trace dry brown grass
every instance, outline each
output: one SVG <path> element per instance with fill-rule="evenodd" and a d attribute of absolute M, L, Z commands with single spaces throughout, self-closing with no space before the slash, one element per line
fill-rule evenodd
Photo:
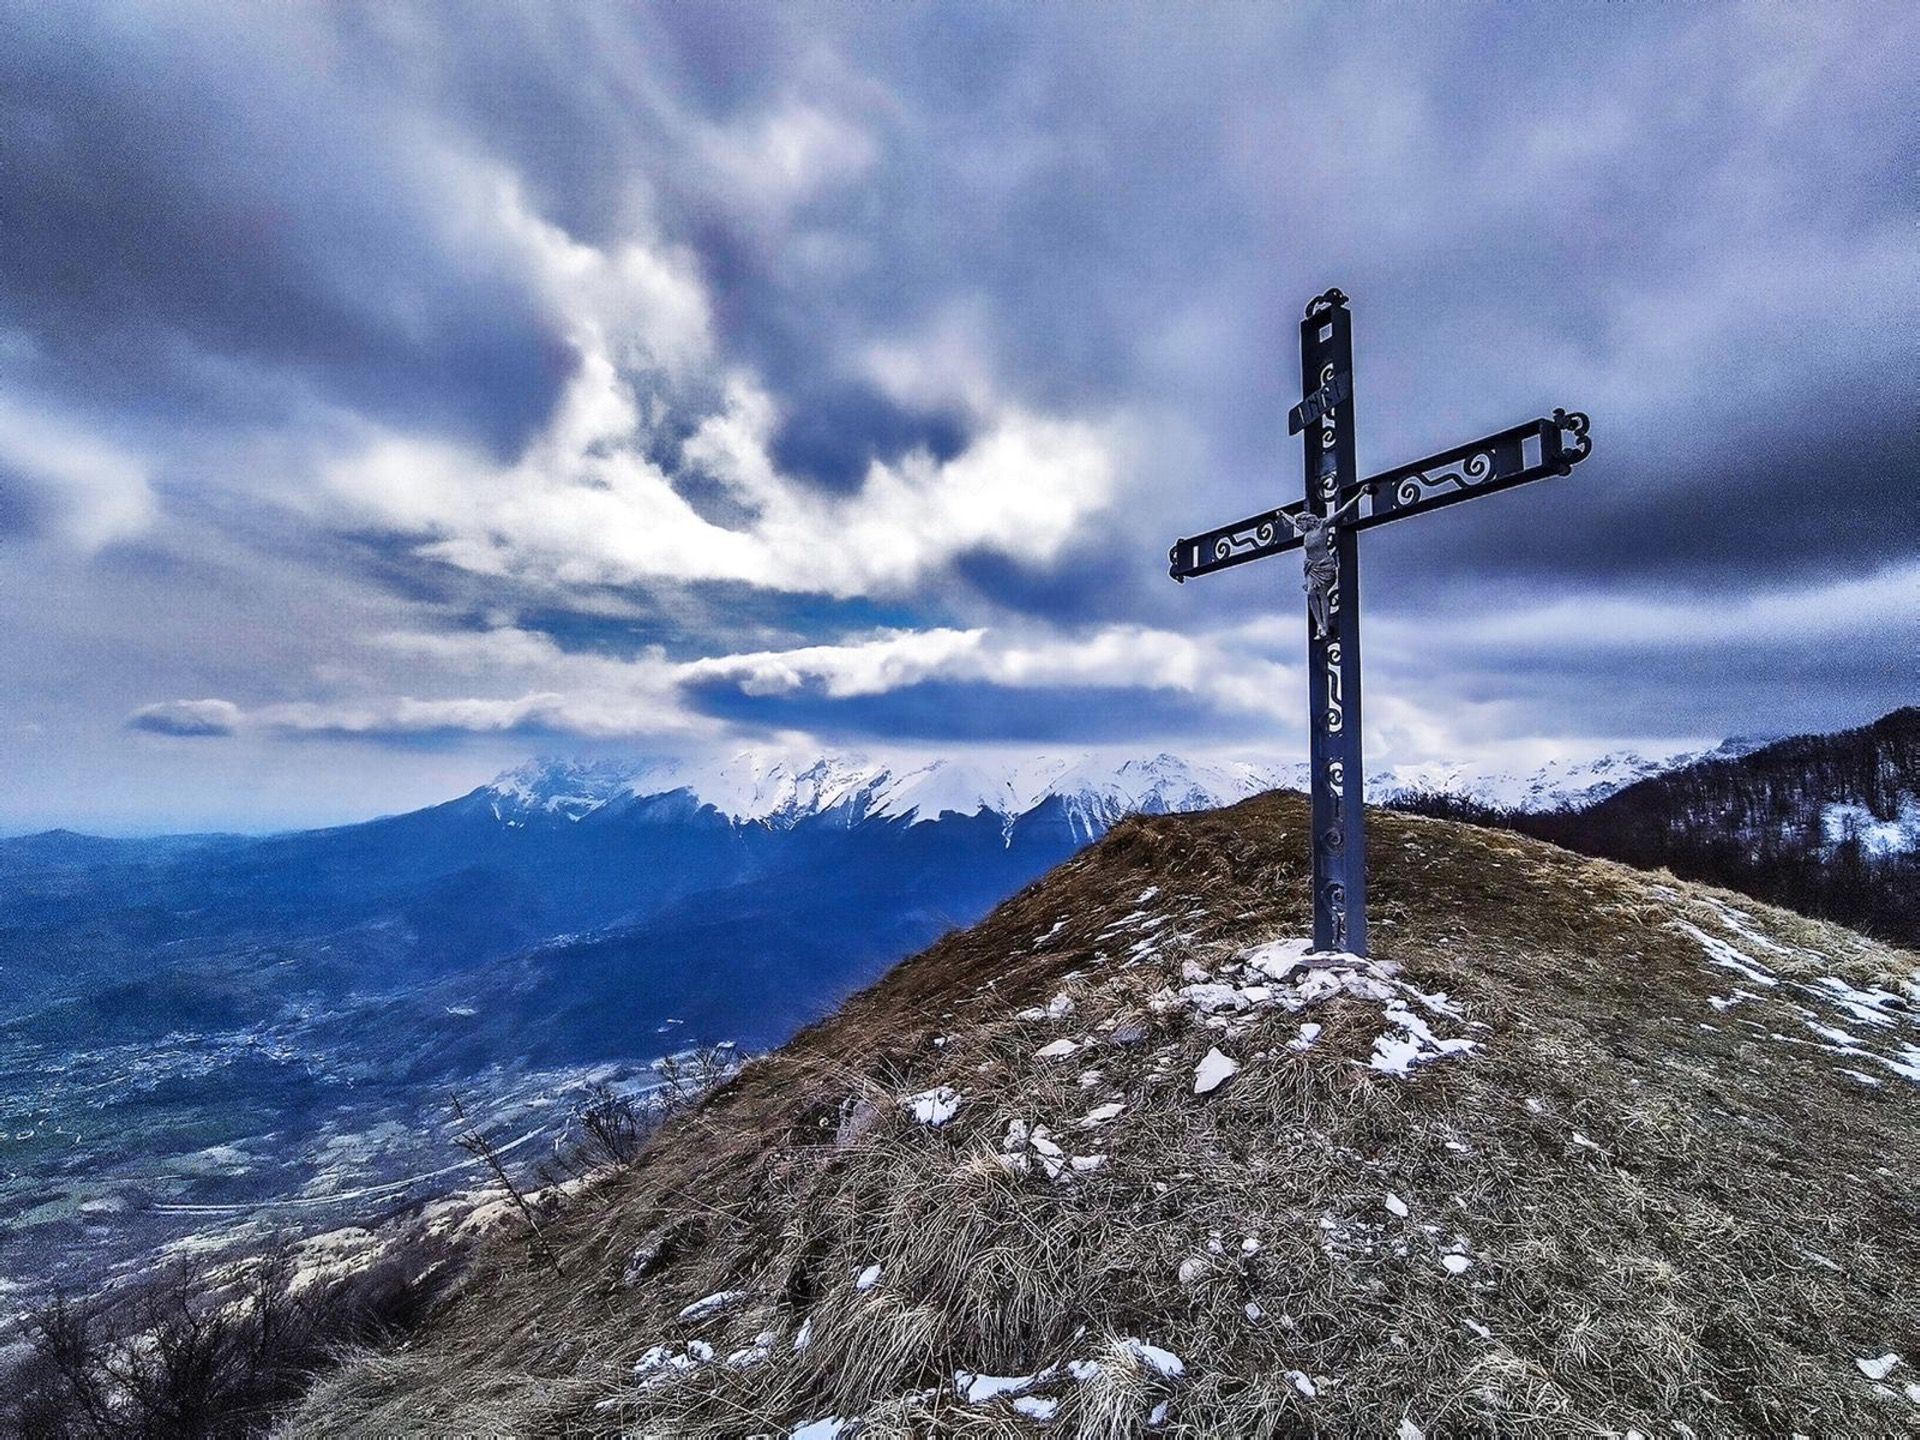
<path fill-rule="evenodd" d="M 1379 1006 L 1342 996 L 1299 1015 L 1259 1011 L 1230 1043 L 1183 1012 L 1156 1014 L 1149 1002 L 1190 959 L 1211 970 L 1248 946 L 1304 929 L 1304 801 L 1282 793 L 1213 814 L 1132 821 L 967 932 L 944 939 L 664 1130 L 636 1163 L 543 1224 L 564 1281 L 518 1240 L 490 1246 L 447 1311 L 404 1351 L 355 1359 L 315 1391 L 286 1427 L 291 1434 L 775 1434 L 828 1415 L 864 1418 L 863 1435 L 1032 1433 L 1005 1400 L 968 1404 L 954 1372 L 1020 1376 L 1072 1360 L 1097 1367 L 1035 1387 L 1057 1403 L 1054 1434 L 1134 1436 L 1166 1401 L 1165 1434 L 1393 1434 L 1404 1418 L 1432 1433 L 1758 1433 L 1897 1434 L 1920 1418 L 1896 1370 L 1881 1394 L 1852 1363 L 1894 1349 L 1919 1367 L 1920 1128 L 1910 1081 L 1866 1087 L 1811 1043 L 1792 977 L 1886 984 L 1911 978 L 1916 958 L 1739 898 L 1571 855 L 1515 836 L 1382 812 L 1374 825 L 1375 952 L 1421 990 L 1454 996 L 1482 1049 L 1392 1078 L 1362 1063 L 1381 1028 Z M 1044 1122 L 1069 1149 L 1109 1155 L 1104 1167 L 1064 1182 L 1010 1172 L 998 1157 L 1011 1120 Z M 1782 982 L 1718 1012 L 1740 977 L 1712 966 L 1678 919 L 1758 955 Z M 904 1098 L 944 1083 L 966 1098 L 946 1127 L 916 1124 Z M 1209 1097 L 1191 1094 L 1192 1067 L 1217 1042 L 1245 1067 Z M 646 1351 L 709 1344 L 716 1362 L 634 1375 Z M 1177 1380 L 1143 1365 L 1128 1336 L 1185 1358 Z M 1160 930 L 1114 929 L 1150 885 Z M 1019 1018 L 1064 989 L 1077 1007 L 1065 1022 Z M 742 1291 L 738 1304 L 696 1321 L 677 1318 L 693 1300 Z M 1098 1131 L 1076 1132 L 1073 1119 L 1109 1099 L 1126 1108 Z M 1065 1061 L 1034 1056 L 1061 1034 L 1092 1042 Z M 1305 1054 L 1286 1048 L 1302 1018 L 1326 1027 Z M 1454 1276 L 1438 1257 L 1462 1238 L 1475 1263 Z M 1115 1045 L 1107 1021 L 1148 1027 L 1142 1043 Z M 765 1359 L 727 1365 L 764 1335 Z M 853 1278 L 876 1263 L 882 1278 L 863 1292 Z"/>

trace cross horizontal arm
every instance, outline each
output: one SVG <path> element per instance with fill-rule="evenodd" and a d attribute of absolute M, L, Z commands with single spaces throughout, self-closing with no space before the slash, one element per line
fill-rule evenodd
<path fill-rule="evenodd" d="M 1205 533 L 1177 541 L 1169 550 L 1169 574 L 1179 583 L 1192 576 L 1208 574 L 1299 547 L 1302 542 L 1290 519 L 1308 508 L 1303 500 Z"/>
<path fill-rule="evenodd" d="M 1366 512 L 1348 523 L 1356 531 L 1553 475 L 1565 475 L 1592 452 L 1588 416 L 1557 409 L 1551 417 L 1535 420 L 1360 480 L 1342 499 L 1364 496 Z"/>

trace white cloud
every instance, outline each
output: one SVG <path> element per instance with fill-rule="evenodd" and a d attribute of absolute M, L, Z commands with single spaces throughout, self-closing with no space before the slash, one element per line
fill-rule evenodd
<path fill-rule="evenodd" d="M 141 459 L 95 436 L 74 423 L 0 402 L 0 463 L 34 489 L 50 510 L 63 537 L 82 550 L 92 551 L 139 534 L 152 523 L 157 509 L 146 466 Z"/>
<path fill-rule="evenodd" d="M 299 733 L 373 734 L 455 730 L 483 733 L 536 727 L 594 737 L 712 739 L 727 727 L 687 706 L 685 689 L 719 683 L 760 698 L 814 691 L 834 699 L 859 699 L 935 681 L 1026 689 L 1109 688 L 1170 691 L 1198 696 L 1224 711 L 1270 717 L 1292 728 L 1298 717 L 1299 671 L 1271 661 L 1233 634 L 1198 637 L 1120 625 L 1077 635 L 1049 632 L 1014 634 L 987 628 L 893 631 L 843 643 L 671 661 L 656 647 L 631 658 L 565 651 L 545 634 L 511 627 L 445 634 L 398 633 L 379 638 L 377 650 L 401 660 L 418 685 L 447 688 L 489 680 L 510 690 L 506 695 L 402 696 L 274 703 L 246 710 L 225 700 L 167 702 L 136 713 L 135 726 L 178 734 L 211 734 L 246 729 Z M 189 722 L 217 717 L 218 730 Z"/>
<path fill-rule="evenodd" d="M 849 495 L 823 494 L 780 474 L 769 455 L 778 417 L 773 400 L 744 373 L 731 378 L 722 410 L 705 418 L 684 448 L 688 462 L 725 488 L 748 513 L 735 529 L 703 518 L 641 448 L 652 428 L 601 332 L 581 330 L 583 361 L 548 429 L 517 464 L 503 466 L 447 442 L 388 433 L 374 437 L 355 455 L 327 466 L 324 483 L 355 518 L 423 536 L 420 553 L 473 572 L 559 587 L 641 583 L 652 580 L 729 580 L 784 592 L 848 596 L 904 594 L 963 554 L 982 549 L 1038 565 L 1056 558 L 1108 500 L 1115 484 L 1117 433 L 1083 421 L 1048 418 L 1007 404 L 986 420 L 966 450 L 943 462 L 922 451 L 872 465 L 861 488 Z"/>
<path fill-rule="evenodd" d="M 1556 649 L 1570 654 L 1603 651 L 1657 651 L 1676 648 L 1733 651 L 1771 644 L 1805 646 L 1835 637 L 1860 634 L 1863 626 L 1885 635 L 1920 635 L 1920 563 L 1801 587 L 1769 589 L 1712 599 L 1602 593 L 1573 594 L 1540 603 L 1493 607 L 1468 615 L 1432 614 L 1413 625 L 1387 617 L 1377 627 L 1383 638 L 1403 648 L 1502 651 Z"/>

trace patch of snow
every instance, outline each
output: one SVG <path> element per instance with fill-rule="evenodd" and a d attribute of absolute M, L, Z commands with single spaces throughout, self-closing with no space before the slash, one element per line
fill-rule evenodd
<path fill-rule="evenodd" d="M 1464 1038 L 1442 1039 L 1436 1036 L 1424 1020 L 1396 1000 L 1385 1007 L 1385 1019 L 1399 1027 L 1399 1033 L 1385 1032 L 1375 1040 L 1370 1066 L 1387 1074 L 1405 1077 L 1413 1066 L 1454 1054 L 1469 1053 L 1476 1047 L 1476 1041 Z"/>
<path fill-rule="evenodd" d="M 831 1416 L 803 1424 L 790 1432 L 789 1440 L 842 1440 L 853 1433 L 853 1429 L 859 1424 L 858 1419 Z"/>
<path fill-rule="evenodd" d="M 1011 1401 L 1014 1410 L 1024 1416 L 1042 1423 L 1050 1422 L 1059 1408 L 1059 1400 L 1050 1397 L 1024 1396 Z"/>
<path fill-rule="evenodd" d="M 1072 1054 L 1079 1048 L 1075 1041 L 1064 1037 L 1053 1042 L 1036 1052 L 1036 1058 L 1048 1059 L 1063 1058 Z"/>
<path fill-rule="evenodd" d="M 1706 953 L 1710 963 L 1733 971 L 1763 988 L 1778 986 L 1779 980 L 1746 955 L 1721 938 L 1710 935 L 1685 920 L 1675 920 L 1674 925 L 1694 939 Z"/>
<path fill-rule="evenodd" d="M 1390 1213 L 1405 1219 L 1410 1213 L 1407 1203 L 1396 1194 L 1388 1192 L 1385 1197 L 1385 1207 Z"/>
<path fill-rule="evenodd" d="M 1831 849 L 1850 839 L 1858 841 L 1863 853 L 1878 858 L 1920 849 L 1920 799 L 1909 797 L 1893 819 L 1879 819 L 1867 806 L 1843 802 L 1832 802 L 1823 807 L 1820 818 L 1821 832 L 1826 846 Z"/>
<path fill-rule="evenodd" d="M 961 1094 L 951 1087 L 943 1085 L 910 1097 L 908 1102 L 918 1123 L 937 1128 L 947 1123 L 956 1113 L 962 1102 Z"/>
<path fill-rule="evenodd" d="M 1312 1399 L 1317 1396 L 1317 1389 L 1312 1379 L 1302 1371 L 1290 1369 L 1284 1372 L 1284 1376 L 1304 1398 Z"/>
<path fill-rule="evenodd" d="M 869 1290 L 879 1283 L 883 1273 L 883 1266 L 877 1262 L 869 1265 L 859 1273 L 854 1286 L 856 1292 L 864 1292 Z"/>
<path fill-rule="evenodd" d="M 1120 1343 L 1122 1350 L 1149 1368 L 1166 1378 L 1178 1378 L 1184 1375 L 1186 1367 L 1184 1360 L 1172 1352 L 1147 1342 L 1125 1336 Z"/>
<path fill-rule="evenodd" d="M 747 1292 L 743 1290 L 729 1290 L 712 1294 L 695 1301 L 682 1309 L 678 1314 L 678 1319 L 684 1322 L 692 1322 L 707 1318 L 739 1303 L 746 1298 Z"/>
<path fill-rule="evenodd" d="M 1440 1263 L 1447 1272 L 1456 1276 L 1462 1274 L 1472 1266 L 1473 1262 L 1471 1258 L 1463 1254 L 1451 1253 L 1441 1256 Z"/>
<path fill-rule="evenodd" d="M 1016 1376 L 1002 1376 L 982 1375 L 958 1370 L 954 1376 L 955 1391 L 970 1404 L 984 1404 L 996 1399 L 1023 1394 L 1047 1378 L 1048 1372 Z"/>

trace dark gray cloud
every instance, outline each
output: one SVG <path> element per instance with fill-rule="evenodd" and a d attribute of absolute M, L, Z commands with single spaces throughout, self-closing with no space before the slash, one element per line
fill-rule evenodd
<path fill-rule="evenodd" d="M 77 7 L 11 12 L 0 54 L 0 156 L 8 221 L 0 230 L 0 322 L 32 339 L 26 373 L 48 388 L 128 411 L 187 408 L 201 422 L 284 419 L 290 385 L 392 422 L 463 430 L 507 454 L 546 416 L 576 357 L 517 275 L 460 247 L 408 159 L 384 149 L 379 121 L 389 97 L 303 81 L 287 56 L 256 48 L 244 24 L 227 51 L 212 28 L 161 22 L 150 29 L 113 22 L 109 12 Z"/>
<path fill-rule="evenodd" d="M 238 718 L 234 705 L 220 700 L 179 700 L 142 707 L 128 719 L 129 728 L 166 736 L 206 738 L 231 735 L 235 730 Z"/>
<path fill-rule="evenodd" d="M 1341 18 L 1287 8 L 721 5 L 12 9 L 0 14 L 0 367 L 0 545 L 85 550 L 47 566 L 74 622 L 117 627 L 116 670 L 73 695 L 64 616 L 10 640 L 11 715 L 54 755 L 66 707 L 92 703 L 127 752 L 97 785 L 129 783 L 173 737 L 240 734 L 232 715 L 307 703 L 345 713 L 553 691 L 630 713 L 618 664 L 841 645 L 937 626 L 1174 632 L 1223 665 L 1296 659 L 1293 631 L 1251 648 L 1232 636 L 1300 603 L 1289 561 L 1175 589 L 1163 576 L 1170 539 L 1298 495 L 1296 315 L 1306 297 L 1336 283 L 1355 297 L 1362 468 L 1375 469 L 1567 404 L 1592 413 L 1598 452 L 1572 476 L 1374 532 L 1363 542 L 1376 683 L 1476 744 L 1453 708 L 1498 705 L 1512 735 L 1637 736 L 1841 722 L 1912 689 L 1911 600 L 1847 638 L 1795 615 L 1842 581 L 1914 571 L 1909 117 L 1903 112 L 1920 26 L 1892 6 L 1355 8 Z M 619 539 L 557 507 L 621 480 L 589 476 L 555 500 L 555 437 L 579 376 L 603 357 L 618 368 L 642 422 L 577 454 L 631 450 L 710 523 L 751 528 L 761 506 L 687 451 L 744 374 L 773 409 L 765 455 L 793 493 L 829 504 L 859 494 L 870 466 L 958 461 L 1012 415 L 1087 425 L 1115 458 L 1110 493 L 1060 545 L 1022 548 L 1002 527 L 890 585 L 785 579 L 605 564 Z M 1146 670 L 1132 687 L 916 679 L 871 696 L 694 685 L 689 715 L 708 727 L 940 741 L 1249 740 L 1254 721 Z M 1471 627 L 1572 599 L 1641 608 L 1629 643 L 1491 640 Z M 372 435 L 414 444 L 350 504 L 329 477 Z M 1659 626 L 1762 603 L 1784 619 L 1674 645 Z M 805 528 L 806 544 L 886 548 L 924 520 L 906 509 L 875 530 Z M 64 436 L 92 437 L 117 467 L 110 488 L 48 452 Z M 151 617 L 158 585 L 222 602 L 187 631 Z M 510 674 L 459 647 L 510 627 L 531 637 Z M 397 659 L 396 633 L 447 641 Z"/>

